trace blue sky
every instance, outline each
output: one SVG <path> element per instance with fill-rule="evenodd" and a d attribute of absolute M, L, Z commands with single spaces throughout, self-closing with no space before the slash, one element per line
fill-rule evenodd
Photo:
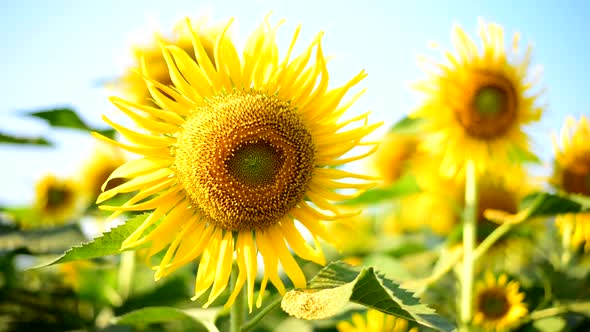
<path fill-rule="evenodd" d="M 589 5 L 582 1 L 322 1 L 139 1 L 88 1 L 61 0 L 57 1 L 0 1 L 0 65 L 1 81 L 0 131 L 17 134 L 48 135 L 58 142 L 57 148 L 40 148 L 0 145 L 0 204 L 25 203 L 31 200 L 35 181 L 49 170 L 62 175 L 74 172 L 92 148 L 92 139 L 72 131 L 52 131 L 40 122 L 19 117 L 19 113 L 50 107 L 68 105 L 77 109 L 85 120 L 94 125 L 101 125 L 100 114 L 114 111 L 106 98 L 111 93 L 100 86 L 100 82 L 121 75 L 129 63 L 131 42 L 148 41 L 154 27 L 166 33 L 177 20 L 185 16 L 196 17 L 208 16 L 211 22 L 221 22 L 235 16 L 233 35 L 243 41 L 270 10 L 272 23 L 284 17 L 288 22 L 281 28 L 283 52 L 297 23 L 304 24 L 299 46 L 306 45 L 317 31 L 325 30 L 324 53 L 334 56 L 329 65 L 332 83 L 341 84 L 362 69 L 366 69 L 370 76 L 361 84 L 369 90 L 354 108 L 358 111 L 369 109 L 374 112 L 374 118 L 391 124 L 417 106 L 419 95 L 409 89 L 409 84 L 424 76 L 416 65 L 416 56 L 420 54 L 438 55 L 426 46 L 433 40 L 448 48 L 452 24 L 460 24 L 471 36 L 475 36 L 478 17 L 504 25 L 508 37 L 515 31 L 521 32 L 523 42 L 532 42 L 534 46 L 534 64 L 544 67 L 543 84 L 548 90 L 546 101 L 549 106 L 541 123 L 530 128 L 536 151 L 547 160 L 551 154 L 549 133 L 560 128 L 566 115 L 590 114 L 588 106 L 590 62 Z"/>

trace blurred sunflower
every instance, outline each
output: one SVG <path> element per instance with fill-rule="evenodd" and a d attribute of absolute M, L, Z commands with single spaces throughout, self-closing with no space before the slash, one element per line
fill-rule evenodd
<path fill-rule="evenodd" d="M 369 168 L 374 174 L 382 179 L 384 185 L 389 185 L 399 179 L 406 169 L 408 164 L 415 152 L 418 142 L 418 137 L 414 135 L 403 135 L 387 133 L 383 139 L 377 151 L 369 160 L 370 164 Z"/>
<path fill-rule="evenodd" d="M 551 181 L 554 186 L 567 193 L 590 196 L 590 146 L 588 143 L 590 140 L 590 126 L 588 118 L 581 116 L 579 122 L 576 123 L 575 119 L 571 117 L 567 118 L 564 126 L 561 131 L 561 145 L 563 149 L 560 149 L 557 137 L 553 135 L 553 143 L 555 156 L 554 171 Z M 584 251 L 590 251 L 590 213 L 580 213 L 578 214 L 570 214 L 560 215 L 556 217 L 556 224 L 562 233 L 568 229 L 571 233 L 571 243 L 574 247 L 578 247 L 584 244 Z"/>
<path fill-rule="evenodd" d="M 523 302 L 525 295 L 519 291 L 519 283 L 516 281 L 508 281 L 508 277 L 504 274 L 501 275 L 496 279 L 492 273 L 487 273 L 484 279 L 476 285 L 475 304 L 476 313 L 473 319 L 474 324 L 480 326 L 489 331 L 504 331 L 509 329 L 518 325 L 520 319 L 524 317 L 528 312 L 526 306 Z"/>
<path fill-rule="evenodd" d="M 458 217 L 463 203 L 463 184 L 451 179 L 440 176 L 438 172 L 439 158 L 434 155 L 417 152 L 408 163 L 408 172 L 415 177 L 420 188 L 420 192 L 401 198 L 391 214 L 384 221 L 385 232 L 393 234 L 408 231 L 414 231 L 426 228 L 439 235 L 448 235 L 458 223 Z"/>
<path fill-rule="evenodd" d="M 278 25 L 273 27 L 267 20 L 250 36 L 240 58 L 233 42 L 226 37 L 231 20 L 215 40 L 214 61 L 210 59 L 199 36 L 187 20 L 197 61 L 176 45 L 162 45 L 162 51 L 174 87 L 168 87 L 151 76 L 149 66 L 144 60 L 141 72 L 157 108 L 113 97 L 111 101 L 145 131 L 140 133 L 103 118 L 133 144 L 128 145 L 101 137 L 105 140 L 144 157 L 124 163 L 109 178 L 131 178 L 128 182 L 104 192 L 97 198 L 100 203 L 118 194 L 137 191 L 134 197 L 121 206 L 101 206 L 114 212 L 112 218 L 126 211 L 153 210 L 145 222 L 123 242 L 122 249 L 130 248 L 151 242 L 150 256 L 164 249 L 165 254 L 156 270 L 156 280 L 199 257 L 194 300 L 210 290 L 205 306 L 209 306 L 226 289 L 235 255 L 239 272 L 236 285 L 225 305 L 230 305 L 247 282 L 248 305 L 252 309 L 258 252 L 263 257 L 264 273 L 256 305 L 260 306 L 269 279 L 281 294 L 286 292 L 278 273 L 279 263 L 296 288 L 306 287 L 306 278 L 289 249 L 301 258 L 321 264 L 326 263 L 317 238 L 332 240 L 322 221 L 347 217 L 332 202 L 353 197 L 361 190 L 371 186 L 371 178 L 333 168 L 365 157 L 375 151 L 374 143 L 360 143 L 361 139 L 381 124 L 367 125 L 368 112 L 342 122 L 340 118 L 362 93 L 357 93 L 348 103 L 340 103 L 348 91 L 366 76 L 363 70 L 342 87 L 328 89 L 328 73 L 321 45 L 322 33 L 318 34 L 300 56 L 290 58 L 301 27 L 296 30 L 286 56 L 280 61 L 276 40 Z M 308 231 L 315 241 L 315 249 L 305 241 L 295 221 Z M 341 157 L 359 145 L 374 146 L 361 154 Z M 151 225 L 157 225 L 153 231 L 146 232 Z M 341 189 L 354 192 L 345 195 Z"/>
<path fill-rule="evenodd" d="M 369 309 L 364 316 L 359 313 L 355 313 L 352 315 L 351 322 L 346 321 L 342 321 L 337 324 L 337 328 L 339 332 L 416 332 L 419 330 L 415 327 L 409 329 L 407 320 L 383 313 L 377 310 Z"/>
<path fill-rule="evenodd" d="M 170 36 L 166 36 L 160 33 L 156 34 L 153 42 L 149 45 L 137 45 L 132 49 L 134 62 L 134 66 L 127 73 L 113 85 L 122 91 L 128 99 L 140 103 L 148 103 L 155 108 L 159 106 L 151 101 L 151 95 L 146 85 L 144 80 L 137 72 L 143 60 L 149 70 L 150 77 L 156 81 L 168 87 L 173 84 L 166 61 L 161 51 L 160 44 L 173 44 L 183 50 L 192 59 L 196 61 L 192 40 L 192 34 L 185 21 L 183 20 L 176 24 Z M 200 41 L 209 60 L 215 65 L 214 49 L 215 45 L 215 41 L 222 31 L 220 27 L 214 26 L 210 27 L 199 21 L 194 29 L 198 34 Z"/>
<path fill-rule="evenodd" d="M 488 170 L 502 170 L 508 165 L 514 163 L 515 155 L 525 152 L 530 154 L 527 135 L 523 131 L 523 125 L 539 120 L 543 109 L 534 105 L 537 98 L 543 91 L 531 96 L 531 90 L 539 80 L 539 75 L 529 79 L 529 67 L 531 60 L 531 47 L 520 57 L 518 48 L 519 34 L 514 34 L 511 51 L 505 49 L 504 33 L 501 25 L 480 23 L 479 34 L 482 41 L 482 51 L 459 26 L 454 29 L 452 36 L 457 55 L 448 52 L 444 53 L 450 64 L 441 64 L 424 59 L 437 69 L 427 71 L 429 78 L 416 84 L 416 88 L 426 94 L 426 101 L 412 116 L 426 119 L 425 130 L 429 131 L 420 147 L 432 153 L 439 153 L 443 155 L 440 170 L 444 176 L 454 176 L 463 172 L 466 160 L 473 160 L 479 173 Z"/>
<path fill-rule="evenodd" d="M 478 179 L 477 241 L 481 242 L 499 227 L 498 223 L 487 219 L 483 213 L 487 210 L 496 210 L 515 215 L 518 211 L 520 201 L 527 195 L 533 192 L 535 188 L 531 180 L 521 168 L 512 168 L 510 178 L 488 173 Z M 529 262 L 530 258 L 535 246 L 535 234 L 540 234 L 544 227 L 544 223 L 527 223 L 511 230 L 493 244 L 480 261 L 480 268 L 510 271 L 516 271 Z"/>
<path fill-rule="evenodd" d="M 103 183 L 104 185 L 104 190 L 108 190 L 121 184 L 122 184 L 122 179 L 118 178 L 108 182 L 107 181 L 112 172 L 120 166 L 125 163 L 126 159 L 122 150 L 111 145 L 99 144 L 93 151 L 91 156 L 82 168 L 80 175 L 80 182 L 85 191 L 89 193 L 90 197 L 94 201 L 103 190 Z"/>
<path fill-rule="evenodd" d="M 80 214 L 86 197 L 80 187 L 79 183 L 71 179 L 60 179 L 52 174 L 46 174 L 36 185 L 36 194 L 34 206 L 38 216 L 39 220 L 27 222 L 22 226 L 26 228 L 35 227 L 51 226 L 64 224 Z"/>

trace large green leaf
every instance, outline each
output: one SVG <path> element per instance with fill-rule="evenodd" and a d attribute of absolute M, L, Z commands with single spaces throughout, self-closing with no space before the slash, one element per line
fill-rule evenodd
<path fill-rule="evenodd" d="M 43 137 L 27 137 L 8 135 L 0 132 L 0 143 L 9 144 L 24 144 L 33 145 L 48 146 L 53 145 Z"/>
<path fill-rule="evenodd" d="M 203 309 L 191 309 L 183 310 L 172 307 L 147 307 L 141 309 L 135 310 L 115 319 L 115 323 L 119 324 L 139 326 L 144 327 L 149 324 L 175 322 L 182 321 L 190 324 L 190 331 L 203 331 L 216 332 L 218 331 L 213 322 L 215 316 L 217 311 L 214 309 L 207 310 Z"/>
<path fill-rule="evenodd" d="M 423 304 L 410 292 L 402 288 L 391 280 L 376 272 L 373 267 L 354 267 L 341 262 L 332 262 L 323 269 L 310 281 L 307 289 L 298 289 L 287 292 L 282 301 L 281 305 L 284 311 L 293 316 L 305 319 L 322 319 L 335 315 L 344 308 L 347 303 L 352 302 L 412 321 L 440 331 L 452 331 L 456 328 L 444 318 L 436 314 L 434 310 Z"/>
<path fill-rule="evenodd" d="M 421 191 L 416 179 L 413 175 L 406 174 L 389 186 L 370 189 L 366 191 L 357 197 L 343 202 L 344 205 L 360 205 L 371 204 L 394 199 L 417 193 Z"/>
<path fill-rule="evenodd" d="M 395 124 L 394 124 L 390 130 L 390 133 L 402 135 L 415 135 L 424 132 L 423 125 L 428 121 L 422 118 L 413 118 L 406 116 L 399 121 Z"/>
<path fill-rule="evenodd" d="M 96 258 L 109 255 L 115 255 L 121 253 L 121 245 L 124 240 L 143 223 L 149 214 L 144 214 L 131 219 L 130 219 L 124 224 L 115 228 L 99 237 L 91 241 L 75 247 L 71 248 L 58 258 L 48 263 L 36 267 L 39 267 L 63 263 L 76 260 L 80 260 Z"/>
<path fill-rule="evenodd" d="M 485 213 L 486 218 L 502 223 L 505 222 L 520 222 L 539 217 L 545 217 L 568 213 L 578 213 L 590 210 L 590 202 L 585 201 L 580 199 L 575 196 L 569 197 L 543 192 L 539 192 L 527 196 L 523 200 L 520 205 L 518 213 L 513 215 L 501 211 L 491 210 L 486 210 Z"/>

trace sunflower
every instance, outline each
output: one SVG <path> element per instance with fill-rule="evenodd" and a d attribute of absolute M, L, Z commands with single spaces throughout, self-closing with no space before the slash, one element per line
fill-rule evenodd
<path fill-rule="evenodd" d="M 408 162 L 408 172 L 415 177 L 421 192 L 403 197 L 399 201 L 394 207 L 393 212 L 385 221 L 384 225 L 387 233 L 397 233 L 401 231 L 414 231 L 426 228 L 439 235 L 448 235 L 457 224 L 459 212 L 463 202 L 462 184 L 452 179 L 440 176 L 438 172 L 439 157 L 418 151 Z"/>
<path fill-rule="evenodd" d="M 418 137 L 414 135 L 403 135 L 387 133 L 381 143 L 376 153 L 370 159 L 370 168 L 373 173 L 382 179 L 384 185 L 389 185 L 399 179 L 406 169 L 408 163 L 414 155 L 418 141 Z"/>
<path fill-rule="evenodd" d="M 111 173 L 120 166 L 125 163 L 126 159 L 122 150 L 111 145 L 99 144 L 92 153 L 91 157 L 82 168 L 80 175 L 80 179 L 81 185 L 94 201 L 103 190 L 101 189 L 104 183 L 104 190 L 108 190 L 123 183 L 119 178 L 106 182 Z"/>
<path fill-rule="evenodd" d="M 488 210 L 495 210 L 510 214 L 517 214 L 520 201 L 527 195 L 534 192 L 536 188 L 522 168 L 511 168 L 509 177 L 488 173 L 478 179 L 477 241 L 481 242 L 500 226 L 497 222 L 487 219 L 484 213 Z M 540 223 L 529 223 L 515 228 L 507 233 L 492 245 L 481 260 L 481 268 L 509 271 L 516 271 L 529 262 L 532 253 L 535 246 L 533 235 L 541 232 L 544 225 Z"/>
<path fill-rule="evenodd" d="M 173 84 L 166 61 L 161 51 L 160 44 L 173 44 L 181 49 L 194 60 L 196 61 L 195 53 L 193 49 L 191 30 L 187 26 L 183 20 L 176 23 L 170 36 L 166 36 L 160 33 L 155 34 L 153 42 L 147 45 L 138 45 L 132 48 L 134 64 L 127 73 L 113 85 L 122 91 L 126 97 L 136 102 L 145 103 L 149 100 L 150 106 L 157 107 L 157 103 L 151 103 L 151 95 L 142 77 L 136 73 L 137 69 L 141 67 L 142 60 L 149 69 L 150 77 L 160 83 L 166 86 Z M 198 29 L 198 37 L 210 61 L 214 63 L 215 59 L 214 54 L 215 40 L 221 32 L 220 27 L 214 26 L 210 27 L 199 21 L 195 29 Z"/>
<path fill-rule="evenodd" d="M 142 157 L 125 163 L 108 178 L 129 178 L 128 182 L 103 192 L 98 199 L 98 204 L 120 193 L 137 192 L 122 206 L 102 205 L 103 209 L 114 211 L 111 219 L 124 212 L 153 210 L 147 219 L 122 244 L 123 250 L 151 242 L 149 257 L 164 249 L 165 253 L 155 271 L 157 280 L 191 261 L 199 260 L 193 301 L 209 291 L 206 308 L 226 289 L 235 256 L 239 272 L 236 285 L 225 305 L 231 305 L 245 284 L 250 311 L 253 303 L 258 253 L 262 258 L 264 272 L 256 305 L 260 307 L 266 286 L 269 281 L 283 294 L 286 290 L 278 272 L 279 263 L 296 288 L 306 287 L 306 278 L 290 250 L 303 259 L 324 265 L 325 261 L 318 238 L 333 242 L 323 222 L 349 217 L 338 209 L 334 202 L 352 197 L 372 185 L 371 178 L 335 168 L 375 152 L 375 144 L 360 141 L 381 124 L 367 125 L 368 112 L 346 120 L 340 120 L 343 114 L 364 91 L 359 92 L 346 102 L 341 102 L 346 93 L 366 76 L 364 70 L 341 87 L 328 89 L 328 74 L 319 33 L 301 55 L 291 58 L 300 27 L 295 32 L 286 56 L 280 60 L 275 38 L 278 26 L 271 26 L 267 19 L 248 39 L 241 58 L 227 33 L 231 20 L 215 40 L 214 61 L 210 59 L 197 32 L 187 19 L 197 62 L 177 45 L 160 46 L 174 86 L 166 86 L 151 76 L 148 63 L 144 62 L 141 73 L 157 107 L 152 107 L 114 97 L 110 100 L 144 130 L 138 132 L 103 118 L 132 143 L 126 144 L 95 135 Z M 316 246 L 308 245 L 301 232 L 302 227 L 310 233 Z M 364 151 L 349 152 L 359 145 L 365 146 Z"/>
<path fill-rule="evenodd" d="M 75 181 L 71 179 L 60 179 L 52 174 L 46 174 L 36 185 L 36 194 L 34 206 L 39 219 L 32 224 L 26 223 L 24 227 L 47 226 L 59 225 L 64 224 L 80 214 L 85 198 L 79 184 Z"/>
<path fill-rule="evenodd" d="M 492 273 L 487 273 L 484 279 L 479 282 L 476 287 L 475 303 L 476 311 L 473 321 L 474 324 L 482 327 L 486 330 L 495 331 L 502 331 L 507 330 L 518 325 L 520 319 L 528 313 L 526 306 L 523 302 L 525 295 L 519 291 L 519 283 L 516 281 L 508 281 L 508 277 L 504 274 L 501 275 L 496 279 Z"/>
<path fill-rule="evenodd" d="M 422 106 L 414 112 L 413 117 L 426 119 L 425 129 L 428 133 L 419 148 L 425 150 L 443 155 L 440 167 L 441 173 L 446 176 L 453 176 L 463 173 L 466 161 L 472 159 L 478 171 L 503 169 L 508 165 L 514 163 L 522 153 L 530 154 L 527 136 L 523 130 L 523 125 L 539 120 L 543 109 L 536 106 L 536 101 L 543 91 L 531 95 L 531 91 L 539 79 L 539 75 L 529 78 L 529 67 L 531 60 L 531 46 L 521 57 L 518 49 L 519 35 L 514 33 L 512 50 L 506 50 L 503 29 L 499 25 L 480 22 L 479 34 L 482 40 L 481 51 L 459 26 L 454 29 L 452 36 L 457 55 L 445 52 L 449 64 L 441 64 L 425 59 L 425 63 L 430 62 L 436 69 L 427 69 L 429 77 L 415 85 L 417 89 L 425 93 L 426 97 Z"/>
<path fill-rule="evenodd" d="M 590 146 L 587 144 L 590 139 L 590 126 L 588 118 L 581 116 L 579 122 L 576 123 L 575 118 L 568 117 L 561 132 L 561 144 L 564 149 L 560 149 L 557 137 L 553 135 L 553 141 L 555 157 L 554 172 L 551 181 L 557 188 L 567 193 L 590 196 Z M 584 244 L 584 251 L 590 251 L 590 213 L 581 213 L 577 214 L 570 214 L 560 215 L 556 217 L 556 223 L 559 229 L 563 232 L 568 228 L 572 231 L 571 243 L 574 247 L 578 247 Z"/>
<path fill-rule="evenodd" d="M 373 309 L 369 309 L 364 316 L 359 313 L 355 313 L 352 315 L 351 322 L 346 321 L 342 321 L 337 324 L 337 328 L 339 332 L 416 332 L 419 330 L 415 327 L 409 329 L 407 320 L 383 313 Z"/>

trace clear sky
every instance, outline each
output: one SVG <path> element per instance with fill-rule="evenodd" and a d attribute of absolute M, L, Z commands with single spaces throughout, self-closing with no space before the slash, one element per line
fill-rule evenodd
<path fill-rule="evenodd" d="M 439 55 L 428 48 L 428 42 L 435 41 L 445 47 L 450 46 L 450 34 L 453 24 L 460 24 L 471 36 L 476 37 L 477 17 L 503 25 L 509 37 L 515 31 L 521 32 L 523 42 L 532 42 L 534 46 L 534 64 L 544 67 L 543 84 L 548 89 L 546 100 L 549 106 L 541 123 L 530 128 L 536 151 L 547 161 L 551 154 L 549 133 L 560 128 L 566 115 L 590 114 L 588 106 L 590 62 L 590 1 L 339 1 L 221 1 L 141 1 L 76 1 L 72 0 L 36 1 L 0 1 L 0 97 L 0 131 L 16 134 L 48 135 L 59 143 L 56 148 L 40 148 L 0 145 L 0 204 L 25 203 L 31 200 L 35 181 L 47 171 L 65 175 L 74 171 L 90 152 L 93 140 L 76 132 L 66 130 L 55 133 L 38 121 L 20 118 L 19 113 L 57 106 L 73 106 L 89 124 L 101 125 L 100 114 L 112 112 L 113 108 L 107 101 L 108 91 L 100 86 L 100 82 L 120 76 L 130 62 L 130 44 L 149 40 L 154 28 L 166 33 L 182 17 L 209 17 L 210 22 L 222 22 L 231 17 L 236 18 L 232 34 L 243 41 L 271 10 L 273 23 L 284 17 L 288 22 L 281 28 L 283 52 L 297 23 L 304 24 L 299 46 L 306 45 L 317 31 L 325 30 L 324 47 L 325 53 L 333 56 L 329 68 L 333 85 L 343 83 L 364 67 L 370 76 L 361 84 L 369 90 L 354 108 L 358 111 L 369 109 L 374 111 L 374 119 L 386 121 L 387 127 L 416 107 L 419 95 L 409 89 L 410 83 L 424 77 L 415 60 L 418 54 Z"/>

